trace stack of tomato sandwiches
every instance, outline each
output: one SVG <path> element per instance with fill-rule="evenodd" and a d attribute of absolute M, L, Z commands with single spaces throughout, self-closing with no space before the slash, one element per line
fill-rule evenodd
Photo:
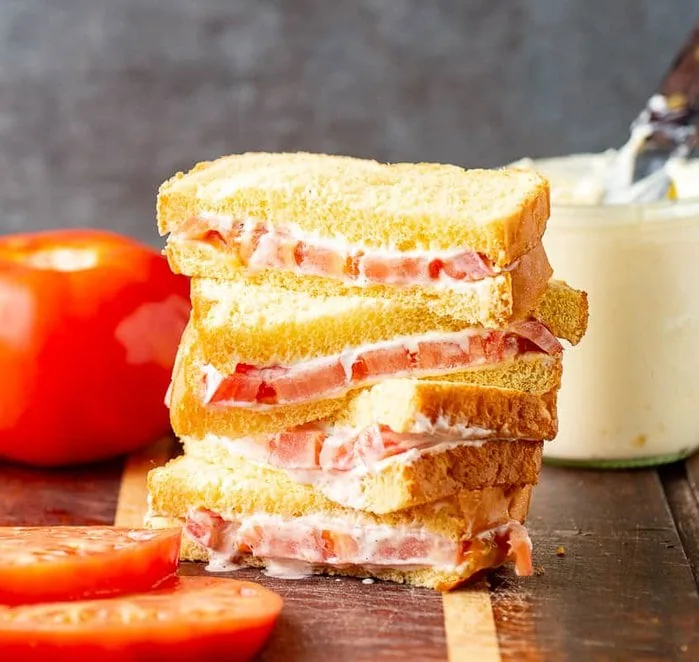
<path fill-rule="evenodd" d="M 439 164 L 381 164 L 374 161 L 326 155 L 248 153 L 204 163 L 163 183 L 158 196 L 158 222 L 172 270 L 192 277 L 192 314 L 180 346 L 168 399 L 173 429 L 183 442 L 184 454 L 149 474 L 150 527 L 184 526 L 183 559 L 208 561 L 212 570 L 262 565 L 270 575 L 299 577 L 314 573 L 371 577 L 446 591 L 480 571 L 513 561 L 520 576 L 532 573 L 531 544 L 524 523 L 541 466 L 542 444 L 557 433 L 556 395 L 562 378 L 562 339 L 576 344 L 586 331 L 587 296 L 554 279 L 541 241 L 549 214 L 549 183 L 535 172 L 520 170 L 470 170 Z"/>

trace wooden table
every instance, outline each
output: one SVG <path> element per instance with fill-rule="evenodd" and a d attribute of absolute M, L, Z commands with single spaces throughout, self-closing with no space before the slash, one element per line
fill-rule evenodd
<path fill-rule="evenodd" d="M 529 523 L 535 551 L 535 577 L 517 579 L 509 569 L 498 570 L 478 586 L 443 596 L 432 591 L 347 579 L 323 578 L 295 581 L 274 580 L 252 570 L 235 573 L 277 590 L 286 600 L 283 616 L 261 659 L 269 661 L 450 660 L 481 662 L 571 660 L 699 660 L 699 455 L 690 461 L 653 470 L 606 472 L 545 468 L 535 493 Z M 124 462 L 117 461 L 78 470 L 43 471 L 0 465 L 0 525 L 137 523 L 144 510 L 144 472 L 172 452 L 166 441 Z M 182 574 L 203 574 L 203 566 L 184 563 Z"/>

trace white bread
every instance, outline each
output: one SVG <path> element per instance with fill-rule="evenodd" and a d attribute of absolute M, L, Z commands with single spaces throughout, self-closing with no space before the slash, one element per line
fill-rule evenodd
<path fill-rule="evenodd" d="M 385 425 L 395 432 L 407 433 L 428 421 L 431 425 L 473 427 L 491 430 L 500 438 L 513 439 L 553 439 L 557 432 L 556 400 L 557 386 L 545 393 L 528 393 L 512 389 L 477 385 L 454 381 L 391 379 L 365 389 L 353 391 L 345 397 L 337 399 L 337 407 L 331 416 L 322 419 L 322 424 L 349 427 L 360 430 L 375 424 Z M 242 408 L 206 407 L 191 389 L 174 387 L 169 407 L 178 414 L 173 417 L 173 430 L 177 435 L 198 438 L 211 434 L 232 438 L 239 436 L 241 425 L 236 421 Z M 175 379 L 182 379 L 181 372 Z M 267 430 L 274 433 L 282 430 Z M 213 413 L 207 415 L 207 408 Z"/>
<path fill-rule="evenodd" d="M 505 563 L 506 559 L 501 558 L 488 567 L 478 567 L 464 568 L 459 572 L 449 572 L 430 568 L 410 569 L 403 569 L 399 567 L 390 567 L 384 568 L 375 565 L 363 566 L 312 566 L 312 573 L 333 576 L 344 576 L 362 578 L 371 578 L 446 592 L 462 586 L 472 577 L 481 571 L 494 568 Z M 180 551 L 180 560 L 194 562 L 209 562 L 209 555 L 206 549 L 183 533 Z M 185 519 L 176 517 L 148 516 L 145 521 L 145 526 L 155 529 L 183 527 Z M 236 563 L 253 568 L 264 568 L 270 563 L 267 559 L 255 557 L 249 554 L 243 554 L 236 559 Z"/>
<path fill-rule="evenodd" d="M 161 234 L 175 232 L 189 219 L 205 213 L 230 216 L 235 219 L 255 218 L 276 225 L 292 224 L 323 238 L 342 238 L 351 243 L 380 248 L 394 247 L 401 251 L 468 249 L 484 254 L 499 266 L 506 266 L 539 244 L 550 212 L 549 187 L 547 180 L 535 172 L 515 169 L 485 170 L 466 170 L 457 166 L 425 163 L 402 163 L 389 165 L 358 158 L 300 153 L 250 153 L 226 156 L 211 162 L 198 163 L 188 174 L 178 173 L 160 187 L 157 205 L 158 226 Z"/>
<path fill-rule="evenodd" d="M 375 284 L 362 287 L 353 287 L 338 280 L 275 270 L 252 273 L 242 270 L 230 253 L 220 247 L 179 236 L 171 236 L 167 242 L 165 253 L 173 271 L 191 276 L 239 281 L 244 284 L 268 286 L 304 292 L 318 296 L 383 298 L 411 309 L 418 307 L 433 315 L 452 318 L 459 321 L 461 325 L 479 325 L 496 328 L 506 325 L 509 321 L 523 317 L 533 308 L 541 297 L 552 274 L 552 270 L 541 243 L 523 256 L 511 270 L 463 286 L 459 291 L 418 286 L 402 287 Z"/>
<path fill-rule="evenodd" d="M 475 427 L 491 430 L 504 439 L 552 439 L 557 433 L 556 400 L 556 388 L 544 394 L 533 394 L 509 389 L 476 385 L 456 381 L 391 379 L 364 390 L 353 392 L 346 406 L 331 423 L 362 429 L 376 423 L 388 426 L 392 430 L 400 433 L 409 432 L 418 421 L 427 421 L 432 425 Z"/>
<path fill-rule="evenodd" d="M 239 281 L 220 281 L 209 279 L 193 279 L 192 284 L 192 322 L 197 331 L 205 359 L 224 373 L 231 372 L 238 361 L 256 365 L 284 365 L 307 359 L 338 354 L 349 347 L 389 340 L 396 337 L 464 330 L 465 326 L 462 320 L 428 314 L 423 305 L 378 297 L 348 295 L 328 296 L 272 286 L 268 284 L 252 285 Z M 548 315 L 539 319 L 546 326 L 567 329 L 569 325 L 557 322 L 557 318 L 574 317 L 587 321 L 586 308 L 579 310 L 586 302 L 585 298 L 566 294 L 570 290 L 564 285 L 556 285 L 554 294 L 548 297 L 545 311 Z M 577 334 L 585 331 L 575 328 Z"/>
<path fill-rule="evenodd" d="M 500 558 L 494 563 L 486 567 L 475 566 L 463 568 L 458 572 L 451 572 L 429 568 L 405 569 L 398 567 L 383 568 L 375 565 L 361 566 L 356 565 L 346 566 L 312 566 L 312 573 L 317 574 L 363 578 L 371 578 L 446 592 L 461 586 L 478 573 L 505 564 L 506 558 Z M 209 561 L 209 555 L 206 549 L 183 533 L 179 560 L 205 563 Z M 145 526 L 155 529 L 170 528 L 177 528 L 184 525 L 184 519 L 176 517 L 148 516 L 145 521 Z M 264 568 L 270 563 L 267 559 L 255 557 L 249 554 L 243 554 L 236 559 L 236 563 L 253 568 Z"/>
<path fill-rule="evenodd" d="M 272 433 L 320 420 L 334 420 L 343 414 L 354 397 L 351 392 L 341 397 L 263 410 L 209 406 L 201 406 L 202 383 L 203 343 L 191 324 L 185 329 L 175 364 L 169 401 L 171 425 L 178 436 L 200 437 L 209 432 L 232 438 L 263 433 Z M 555 393 L 560 385 L 562 368 L 560 358 L 536 353 L 489 368 L 480 368 L 438 378 L 440 382 L 452 382 L 509 390 L 505 393 L 494 391 L 475 396 L 463 404 L 463 415 L 474 415 L 480 407 L 479 419 L 495 421 L 495 409 L 501 423 L 511 418 L 512 407 L 516 407 L 517 417 L 522 416 L 519 431 L 535 439 L 549 438 L 558 422 L 552 414 L 555 409 Z M 441 405 L 456 413 L 459 405 L 448 404 L 459 401 L 455 398 L 441 395 Z M 432 390 L 432 399 L 448 391 L 447 386 Z M 409 388 L 404 394 L 405 407 L 411 407 Z M 357 424 L 368 419 L 353 415 Z M 522 391 L 521 395 L 514 396 L 510 391 Z M 396 426 L 398 418 L 394 416 L 392 423 Z"/>
<path fill-rule="evenodd" d="M 428 452 L 406 460 L 396 456 L 381 463 L 379 467 L 362 472 L 341 472 L 330 477 L 318 471 L 313 482 L 309 482 L 309 472 L 299 472 L 299 477 L 293 473 L 268 466 L 270 472 L 285 473 L 294 481 L 310 484 L 330 500 L 344 506 L 381 515 L 417 506 L 450 497 L 461 491 L 520 484 L 536 484 L 540 474 L 543 442 L 538 441 L 488 441 L 479 446 L 467 445 L 453 447 L 437 452 Z M 208 436 L 206 439 L 183 439 L 185 455 L 217 466 L 236 470 L 243 460 L 235 450 L 235 442 Z"/>
<path fill-rule="evenodd" d="M 153 514 L 183 517 L 192 507 L 204 507 L 221 514 L 245 515 L 260 512 L 290 518 L 312 514 L 345 517 L 362 524 L 386 524 L 394 526 L 423 526 L 431 532 L 453 540 L 467 539 L 479 532 L 497 525 L 511 518 L 523 521 L 529 501 L 531 486 L 513 485 L 461 491 L 446 499 L 395 512 L 379 515 L 346 508 L 331 501 L 310 486 L 293 481 L 283 473 L 242 460 L 235 461 L 235 466 L 223 467 L 184 455 L 150 471 L 147 480 Z"/>
<path fill-rule="evenodd" d="M 532 313 L 533 317 L 541 321 L 556 337 L 564 339 L 574 345 L 579 343 L 587 329 L 589 313 L 587 292 L 570 288 L 564 281 L 551 280 L 544 294 L 540 299 Z"/>
<path fill-rule="evenodd" d="M 447 499 L 394 513 L 379 516 L 340 507 L 307 486 L 294 483 L 281 473 L 263 469 L 249 463 L 243 463 L 232 471 L 194 458 L 183 456 L 151 471 L 147 477 L 151 508 L 145 524 L 156 527 L 183 520 L 191 508 L 206 508 L 231 520 L 260 512 L 292 519 L 307 514 L 347 519 L 364 527 L 383 524 L 391 526 L 418 527 L 455 542 L 468 540 L 479 533 L 514 520 L 523 523 L 528 511 L 531 486 L 492 487 L 481 490 L 465 490 Z M 394 568 L 361 567 L 337 568 L 320 566 L 313 568 L 315 572 L 370 576 L 445 590 L 460 584 L 480 568 L 460 568 L 459 572 L 443 572 L 429 568 L 408 571 Z M 198 547 L 187 544 L 183 548 L 181 557 L 188 560 L 203 559 Z M 262 566 L 266 560 L 243 557 L 243 562 Z"/>

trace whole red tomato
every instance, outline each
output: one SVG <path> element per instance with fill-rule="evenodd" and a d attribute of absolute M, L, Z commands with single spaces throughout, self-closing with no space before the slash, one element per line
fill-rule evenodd
<path fill-rule="evenodd" d="M 0 237 L 0 457 L 35 465 L 56 466 L 103 459 L 129 452 L 157 439 L 170 429 L 164 399 L 178 343 L 189 312 L 189 281 L 171 272 L 164 258 L 151 248 L 123 236 L 97 230 L 63 230 Z"/>

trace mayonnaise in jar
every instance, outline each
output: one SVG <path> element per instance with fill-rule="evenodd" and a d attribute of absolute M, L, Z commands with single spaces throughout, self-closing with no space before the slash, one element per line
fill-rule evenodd
<path fill-rule="evenodd" d="M 559 463 L 604 466 L 632 466 L 658 464 L 682 458 L 699 448 L 699 161 L 673 163 L 668 167 L 676 199 L 649 203 L 602 205 L 604 176 L 614 153 L 582 155 L 537 161 L 532 165 L 551 181 L 552 212 L 543 241 L 556 276 L 589 294 L 589 328 L 579 345 L 566 350 L 559 402 L 559 432 L 557 438 L 545 446 L 545 459 Z"/>

